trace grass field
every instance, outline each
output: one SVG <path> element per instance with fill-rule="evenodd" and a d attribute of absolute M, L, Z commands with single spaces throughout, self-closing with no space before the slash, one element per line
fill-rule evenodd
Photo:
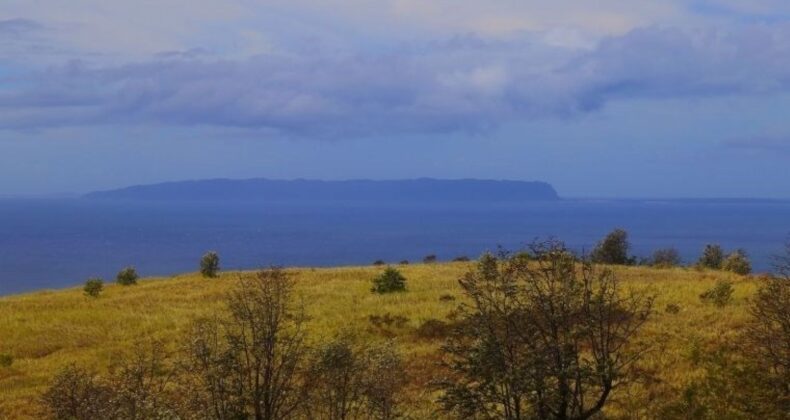
<path fill-rule="evenodd" d="M 224 308 L 224 294 L 241 273 L 228 272 L 215 279 L 205 279 L 194 273 L 167 278 L 145 279 L 135 286 L 125 287 L 109 284 L 99 299 L 84 297 L 81 288 L 40 292 L 0 298 L 0 353 L 13 356 L 13 365 L 0 368 L 0 418 L 37 418 L 39 395 L 59 368 L 71 361 L 101 371 L 140 338 L 153 337 L 176 343 L 192 319 Z M 434 394 L 424 386 L 436 375 L 441 339 L 425 339 L 415 332 L 425 320 L 446 318 L 462 299 L 457 279 L 471 267 L 471 262 L 401 266 L 409 291 L 387 295 L 377 295 L 370 292 L 370 279 L 384 269 L 380 267 L 352 267 L 317 269 L 288 269 L 295 275 L 297 291 L 310 317 L 309 328 L 311 340 L 323 340 L 344 329 L 353 330 L 367 340 L 394 338 L 407 363 L 410 379 L 405 405 L 414 418 L 435 418 Z M 616 271 L 627 287 L 647 288 L 657 296 L 654 315 L 638 338 L 650 343 L 652 349 L 639 367 L 653 376 L 649 385 L 636 383 L 616 390 L 606 412 L 609 417 L 644 417 L 657 405 L 679 396 L 683 388 L 700 371 L 693 363 L 694 353 L 708 344 L 722 340 L 735 333 L 748 317 L 747 304 L 757 285 L 751 278 L 719 272 L 680 268 L 662 270 L 638 267 L 617 267 Z M 733 281 L 735 290 L 733 303 L 722 308 L 700 301 L 699 294 L 725 278 Z M 375 326 L 368 317 L 387 314 L 408 319 L 403 325 Z M 667 304 L 677 304 L 681 310 L 675 314 L 665 311 Z"/>

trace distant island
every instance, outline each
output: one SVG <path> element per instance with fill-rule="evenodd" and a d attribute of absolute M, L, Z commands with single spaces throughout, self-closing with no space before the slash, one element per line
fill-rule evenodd
<path fill-rule="evenodd" d="M 211 200 L 319 201 L 339 201 L 446 202 L 475 201 L 498 202 L 546 201 L 560 200 L 558 194 L 549 183 L 534 181 L 483 180 L 473 179 L 445 180 L 424 178 L 409 180 L 355 180 L 333 181 L 309 180 L 279 180 L 256 178 L 243 180 L 219 179 L 184 181 L 134 186 L 113 190 L 92 192 L 84 196 L 91 199 L 196 201 Z"/>

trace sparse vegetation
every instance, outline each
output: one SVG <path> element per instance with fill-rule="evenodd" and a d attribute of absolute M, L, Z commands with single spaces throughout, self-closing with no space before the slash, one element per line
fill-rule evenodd
<path fill-rule="evenodd" d="M 133 266 L 129 266 L 119 271 L 116 277 L 116 283 L 123 286 L 128 286 L 137 284 L 139 276 L 136 270 Z"/>
<path fill-rule="evenodd" d="M 220 269 L 220 259 L 218 253 L 214 251 L 209 251 L 201 257 L 200 264 L 200 273 L 205 277 L 210 278 L 216 278 Z"/>
<path fill-rule="evenodd" d="M 204 376 L 200 370 L 181 368 L 186 340 L 212 336 L 223 344 L 222 328 L 199 335 L 194 334 L 195 319 L 207 320 L 206 326 L 220 326 L 228 314 L 226 295 L 234 286 L 233 276 L 238 275 L 252 280 L 256 273 L 225 273 L 229 281 L 205 282 L 199 273 L 170 277 L 165 281 L 141 280 L 135 288 L 118 293 L 119 287 L 110 284 L 95 304 L 87 305 L 82 288 L 0 298 L 0 354 L 13 355 L 13 367 L 0 367 L 0 410 L 6 418 L 40 418 L 46 405 L 41 396 L 52 385 L 59 371 L 72 363 L 88 374 L 101 391 L 104 386 L 113 386 L 122 367 L 134 365 L 134 352 L 151 355 L 139 341 L 152 334 L 162 341 L 165 358 L 157 380 L 173 377 L 166 387 L 167 399 L 176 398 L 179 416 L 183 410 L 196 410 L 203 394 L 186 391 Z M 759 361 L 774 350 L 758 350 L 745 335 L 753 319 L 772 319 L 761 328 L 777 341 L 766 341 L 758 334 L 753 337 L 767 346 L 781 343 L 776 317 L 786 316 L 787 303 L 780 300 L 773 305 L 775 315 L 753 315 L 750 311 L 757 299 L 756 290 L 773 278 L 739 277 L 726 272 L 685 270 L 657 270 L 645 267 L 612 267 L 622 293 L 649 291 L 656 294 L 656 306 L 662 309 L 638 331 L 626 349 L 635 350 L 644 344 L 654 349 L 633 365 L 632 373 L 639 373 L 638 380 L 619 383 L 611 393 L 600 415 L 609 418 L 677 418 L 683 416 L 666 414 L 674 407 L 693 419 L 696 408 L 718 404 L 728 410 L 742 410 L 748 395 L 761 404 L 758 414 L 780 410 L 781 372 L 756 375 L 757 369 L 770 369 L 771 363 Z M 395 395 L 395 402 L 412 418 L 442 418 L 435 399 L 442 394 L 425 391 L 433 380 L 454 378 L 450 371 L 437 364 L 446 337 L 430 338 L 420 332 L 422 324 L 446 323 L 450 330 L 463 325 L 463 316 L 453 309 L 460 304 L 472 304 L 457 282 L 471 266 L 461 264 L 435 264 L 398 267 L 408 281 L 409 292 L 386 298 L 370 293 L 370 279 L 384 270 L 375 266 L 284 270 L 293 281 L 293 304 L 297 309 L 304 302 L 307 355 L 303 376 L 310 372 L 311 361 L 327 339 L 352 330 L 357 337 L 351 344 L 364 356 L 368 348 L 397 344 L 401 366 L 407 373 L 399 382 L 404 385 Z M 720 279 L 730 281 L 734 290 L 732 302 L 720 308 L 697 297 L 715 286 Z M 321 404 L 310 391 L 307 400 L 312 410 Z M 765 384 L 749 384 L 751 378 L 766 378 Z M 725 364 L 708 362 L 720 353 Z M 218 376 L 230 387 L 232 376 Z M 681 308 L 680 315 L 672 315 L 671 305 Z M 711 373 L 710 387 L 701 381 Z M 786 296 L 771 290 L 766 296 Z M 738 353 L 738 348 L 749 349 L 749 353 Z M 172 404 L 165 404 L 164 409 L 173 410 Z M 310 417 L 300 410 L 299 418 Z M 782 418 L 776 414 L 762 418 Z M 708 408 L 707 418 L 715 417 Z M 729 369 L 733 374 L 718 374 Z"/>

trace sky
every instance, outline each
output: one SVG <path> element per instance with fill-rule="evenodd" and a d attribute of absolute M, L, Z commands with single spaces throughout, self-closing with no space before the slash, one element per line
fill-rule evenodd
<path fill-rule="evenodd" d="M 342 0 L 85 0 L 55 1 L 3 0 L 0 4 L 0 195 L 39 195 L 73 193 L 172 180 L 214 178 L 404 179 L 421 177 L 538 180 L 549 182 L 565 197 L 747 197 L 790 198 L 790 3 L 785 0 L 601 0 L 597 2 L 512 0 Z"/>

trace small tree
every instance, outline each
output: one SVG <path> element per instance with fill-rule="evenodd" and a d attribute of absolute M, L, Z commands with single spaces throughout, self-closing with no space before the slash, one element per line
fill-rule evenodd
<path fill-rule="evenodd" d="M 373 263 L 374 266 L 381 266 L 386 265 L 386 262 L 384 260 L 378 259 L 379 260 L 375 260 Z"/>
<path fill-rule="evenodd" d="M 599 270 L 591 264 L 577 264 L 574 257 L 560 242 L 532 245 L 533 262 L 511 257 L 495 258 L 489 254 L 482 255 L 475 270 L 466 274 L 459 282 L 469 301 L 458 308 L 461 318 L 456 331 L 444 347 L 446 365 L 454 375 L 439 384 L 444 391 L 440 399 L 443 409 L 461 418 L 498 418 L 512 420 L 536 418 L 573 419 L 588 419 L 600 412 L 618 383 L 629 378 L 630 368 L 642 353 L 638 347 L 629 348 L 634 335 L 646 321 L 652 309 L 652 297 L 620 291 L 618 279 L 611 270 Z"/>
<path fill-rule="evenodd" d="M 423 258 L 423 263 L 428 264 L 436 263 L 438 259 L 436 255 L 434 254 L 429 254 Z"/>
<path fill-rule="evenodd" d="M 373 286 L 371 290 L 372 292 L 381 294 L 385 293 L 405 291 L 406 289 L 406 278 L 395 268 L 391 267 L 387 267 L 383 273 L 373 279 Z"/>
<path fill-rule="evenodd" d="M 593 251 L 591 256 L 594 262 L 602 264 L 619 265 L 626 265 L 632 262 L 628 255 L 630 245 L 628 241 L 628 235 L 626 231 L 618 228 L 609 233 L 603 240 L 601 240 Z"/>
<path fill-rule="evenodd" d="M 652 265 L 662 268 L 668 268 L 675 267 L 681 265 L 681 259 L 678 251 L 674 248 L 663 248 L 656 250 L 653 254 L 652 261 Z"/>
<path fill-rule="evenodd" d="M 214 251 L 210 251 L 203 255 L 200 261 L 200 271 L 203 276 L 209 278 L 213 278 L 217 277 L 218 272 L 220 268 L 220 262 L 219 255 Z"/>
<path fill-rule="evenodd" d="M 119 271 L 116 277 L 116 282 L 121 285 L 125 286 L 132 285 L 136 285 L 139 277 L 136 270 L 133 266 L 129 266 Z"/>
<path fill-rule="evenodd" d="M 366 355 L 367 368 L 363 384 L 366 403 L 367 414 L 366 418 L 378 420 L 394 420 L 402 417 L 402 413 L 398 410 L 400 403 L 398 397 L 402 389 L 407 384 L 407 378 L 401 358 L 395 349 L 393 344 L 371 348 Z"/>
<path fill-rule="evenodd" d="M 104 281 L 99 278 L 91 278 L 86 281 L 83 289 L 86 296 L 95 298 L 98 297 L 103 290 L 104 285 Z"/>
<path fill-rule="evenodd" d="M 321 346 L 314 355 L 310 370 L 311 380 L 313 385 L 311 403 L 306 406 L 308 412 L 307 417 L 316 419 L 339 420 L 358 418 L 364 408 L 365 376 L 367 366 L 364 353 L 353 341 L 350 336 L 341 336 Z"/>
<path fill-rule="evenodd" d="M 728 255 L 724 260 L 722 264 L 722 270 L 729 271 L 737 274 L 744 275 L 751 273 L 751 264 L 745 251 L 741 250 L 736 250 Z"/>
<path fill-rule="evenodd" d="M 720 245 L 716 244 L 707 244 L 704 249 L 702 254 L 699 259 L 698 264 L 700 267 L 718 270 L 721 269 L 723 263 L 724 257 L 724 252 Z"/>

